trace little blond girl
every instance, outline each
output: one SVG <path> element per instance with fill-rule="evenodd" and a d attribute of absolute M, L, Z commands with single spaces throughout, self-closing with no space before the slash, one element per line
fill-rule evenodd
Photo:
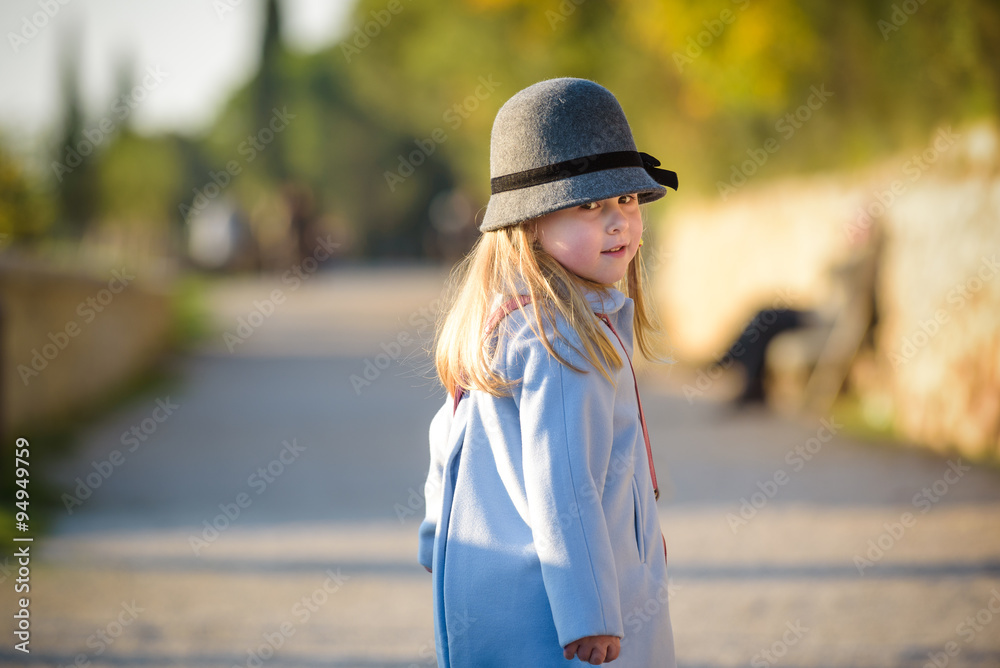
<path fill-rule="evenodd" d="M 419 560 L 433 575 L 437 661 L 441 667 L 553 666 L 616 661 L 623 667 L 676 666 L 667 601 L 666 553 L 657 515 L 655 474 L 632 364 L 633 335 L 645 357 L 652 357 L 652 320 L 642 288 L 640 204 L 658 199 L 677 184 L 675 173 L 655 168 L 660 162 L 638 151 L 620 104 L 608 90 L 588 80 L 564 78 L 540 82 L 517 93 L 498 111 L 491 137 L 491 195 L 477 244 L 456 273 L 457 292 L 437 334 L 435 362 L 439 378 L 451 395 L 432 420 L 430 431 L 431 466 L 425 487 L 427 514 L 420 528 Z"/>

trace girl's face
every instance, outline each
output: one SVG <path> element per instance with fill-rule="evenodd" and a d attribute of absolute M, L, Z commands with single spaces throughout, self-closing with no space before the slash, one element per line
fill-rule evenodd
<path fill-rule="evenodd" d="M 637 253 L 643 229 L 637 196 L 630 194 L 560 210 L 538 218 L 534 224 L 535 234 L 542 247 L 569 271 L 585 279 L 608 285 L 614 284 L 625 276 L 629 263 Z"/>

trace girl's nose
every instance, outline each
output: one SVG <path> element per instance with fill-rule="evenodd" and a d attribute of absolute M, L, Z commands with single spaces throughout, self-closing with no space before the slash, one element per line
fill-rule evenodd
<path fill-rule="evenodd" d="M 609 234 L 615 234 L 627 228 L 628 224 L 628 219 L 625 215 L 616 197 L 612 204 L 607 207 L 608 215 L 608 223 L 607 230 Z"/>

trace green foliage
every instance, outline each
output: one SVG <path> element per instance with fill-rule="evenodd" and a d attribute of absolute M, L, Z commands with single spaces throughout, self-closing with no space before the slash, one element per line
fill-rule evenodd
<path fill-rule="evenodd" d="M 171 293 L 172 330 L 171 335 L 171 345 L 178 350 L 190 350 L 212 335 L 217 333 L 212 330 L 211 319 L 206 294 L 209 288 L 209 279 L 196 273 L 189 273 L 174 281 Z"/>
<path fill-rule="evenodd" d="M 502 86 L 450 135 L 442 149 L 460 183 L 483 202 L 488 195 L 488 137 L 493 116 L 506 97 L 535 81 L 559 75 L 593 78 L 610 88 L 622 102 L 641 147 L 682 172 L 685 192 L 710 192 L 735 161 L 776 133 L 775 124 L 807 101 L 813 87 L 825 86 L 835 94 L 811 119 L 808 130 L 788 139 L 767 169 L 772 177 L 799 170 L 833 169 L 865 163 L 906 145 L 922 143 L 936 125 L 996 111 L 999 63 L 990 57 L 1000 13 L 988 0 L 968 0 L 950 5 L 914 4 L 914 14 L 894 14 L 898 1 L 830 3 L 819 0 L 714 0 L 699 3 L 589 0 L 534 3 L 523 0 L 456 0 L 432 5 L 402 2 L 402 9 L 352 60 L 347 71 L 364 105 L 384 110 L 393 123 L 419 138 L 441 123 L 442 111 L 474 92 L 479 76 L 493 75 Z M 365 29 L 390 5 L 384 0 L 361 0 L 339 48 L 343 57 Z"/>
<path fill-rule="evenodd" d="M 101 157 L 99 175 L 99 185 L 104 217 L 122 223 L 162 228 L 168 225 L 171 218 L 170 214 L 178 197 L 181 167 L 180 158 L 176 147 L 170 139 L 161 137 L 147 138 L 130 133 L 125 133 L 115 141 Z"/>
<path fill-rule="evenodd" d="M 0 149 L 0 249 L 17 242 L 29 242 L 37 239 L 48 229 L 51 223 L 53 212 L 48 200 L 33 186 L 18 165 L 4 152 Z"/>
<path fill-rule="evenodd" d="M 514 92 L 543 78 L 581 76 L 603 83 L 621 99 L 640 146 L 681 174 L 682 194 L 711 194 L 751 150 L 776 137 L 781 145 L 756 178 L 765 179 L 803 171 L 849 169 L 926 141 L 936 126 L 996 113 L 1000 88 L 1000 8 L 994 0 L 957 0 L 947 4 L 906 0 L 725 0 L 648 2 L 644 0 L 442 0 L 433 4 L 411 0 L 359 0 L 335 44 L 310 56 L 288 50 L 280 39 L 280 2 L 268 0 L 259 74 L 234 94 L 204 138 L 193 140 L 142 139 L 125 131 L 60 185 L 63 217 L 81 219 L 95 206 L 101 217 L 123 217 L 153 225 L 180 218 L 177 205 L 188 206 L 219 171 L 233 164 L 240 170 L 220 191 L 246 211 L 274 210 L 285 183 L 305 184 L 314 192 L 321 215 L 350 227 L 358 255 L 420 254 L 434 232 L 428 221 L 427 203 L 442 190 L 461 188 L 480 206 L 488 199 L 489 135 L 495 112 Z M 821 87 L 833 93 L 792 136 L 779 134 L 779 124 Z M 292 120 L 260 150 L 248 151 L 248 143 L 266 136 L 275 110 L 286 110 Z M 71 95 L 62 151 L 78 137 L 81 121 Z M 258 232 L 285 225 L 278 215 L 258 216 Z"/>

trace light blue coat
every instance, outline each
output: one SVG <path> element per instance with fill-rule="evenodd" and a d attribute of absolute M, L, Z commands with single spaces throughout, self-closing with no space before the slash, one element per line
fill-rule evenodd
<path fill-rule="evenodd" d="M 577 373 L 552 358 L 531 330 L 524 315 L 516 310 L 500 322 L 502 353 L 497 366 L 506 378 L 524 378 L 509 397 L 498 398 L 474 389 L 460 403 L 454 417 L 449 396 L 430 425 L 431 466 L 425 487 L 427 514 L 420 528 L 419 561 L 432 570 L 437 658 L 440 667 L 530 666 L 535 667 L 585 665 L 562 658 L 564 645 L 591 634 L 623 637 L 618 667 L 676 666 L 668 607 L 667 568 L 631 370 L 616 336 L 603 324 L 604 331 L 624 361 L 613 384 L 562 341 L 550 339 L 562 356 L 589 373 Z M 616 289 L 585 293 L 593 308 L 608 315 L 632 356 L 634 302 Z M 557 326 L 579 350 L 579 337 L 562 319 Z"/>

